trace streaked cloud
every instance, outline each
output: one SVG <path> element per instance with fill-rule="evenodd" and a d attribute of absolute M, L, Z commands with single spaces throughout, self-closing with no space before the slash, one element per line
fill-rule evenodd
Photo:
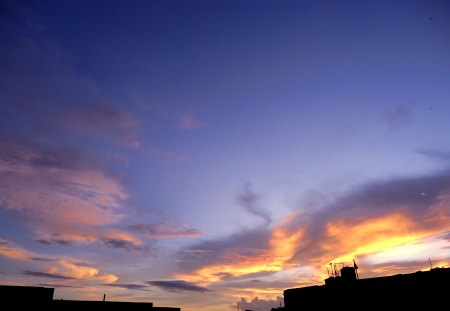
<path fill-rule="evenodd" d="M 203 233 L 198 230 L 193 228 L 189 228 L 185 226 L 180 226 L 172 225 L 165 223 L 156 223 L 152 224 L 137 224 L 126 227 L 131 232 L 141 234 L 147 237 L 159 239 L 164 238 L 177 238 L 194 237 L 198 236 Z"/>
<path fill-rule="evenodd" d="M 182 280 L 162 280 L 158 281 L 148 281 L 147 283 L 153 286 L 158 287 L 164 290 L 172 292 L 185 291 L 201 292 L 205 292 L 210 291 L 210 290 L 204 287 L 199 286 L 193 283 Z"/>
<path fill-rule="evenodd" d="M 0 255 L 9 258 L 19 260 L 24 260 L 29 258 L 33 255 L 28 251 L 15 245 L 11 242 L 0 238 Z"/>
<path fill-rule="evenodd" d="M 76 157 L 65 158 L 60 152 L 54 153 L 52 149 L 33 149 L 28 146 L 11 143 L 1 143 L 0 161 L 0 184 L 3 190 L 0 196 L 1 208 L 12 211 L 18 215 L 28 227 L 32 229 L 42 237 L 35 240 L 42 245 L 48 245 L 71 246 L 78 243 L 97 243 L 112 247 L 126 249 L 137 249 L 142 247 L 140 241 L 129 234 L 106 230 L 105 226 L 118 223 L 124 218 L 123 208 L 128 195 L 118 180 L 109 176 L 100 169 L 83 167 L 86 164 L 78 164 Z"/>
<path fill-rule="evenodd" d="M 102 284 L 105 286 L 121 288 L 131 290 L 141 290 L 148 291 L 149 286 L 144 284 L 132 284 L 126 283 L 128 284 L 115 283 L 111 283 L 109 284 Z"/>
<path fill-rule="evenodd" d="M 430 158 L 433 159 L 444 161 L 449 161 L 450 159 L 450 151 L 446 150 L 440 150 L 426 149 L 422 149 L 424 150 L 419 150 L 418 153 Z"/>
<path fill-rule="evenodd" d="M 54 283 L 39 283 L 38 286 L 47 287 L 64 288 L 81 288 L 80 286 L 70 285 Z"/>
<path fill-rule="evenodd" d="M 59 279 L 70 280 L 75 278 L 67 276 L 51 273 L 49 273 L 37 271 L 32 271 L 26 270 L 25 272 L 24 270 L 24 275 L 38 277 L 51 278 L 55 279 Z"/>
<path fill-rule="evenodd" d="M 431 249 L 438 252 L 437 244 L 444 244 L 442 234 L 450 230 L 450 173 L 446 172 L 433 175 L 395 179 L 364 184 L 326 206 L 318 206 L 315 212 L 309 208 L 305 214 L 300 208 L 271 228 L 248 230 L 220 239 L 201 242 L 187 248 L 179 254 L 181 273 L 176 275 L 185 280 L 203 285 L 210 284 L 230 284 L 229 280 L 249 278 L 259 273 L 267 273 L 274 279 L 281 272 L 286 281 L 297 281 L 294 271 L 297 267 L 311 266 L 315 273 L 309 277 L 309 284 L 320 283 L 326 276 L 326 266 L 331 262 L 344 262 L 350 264 L 354 258 L 363 260 L 369 271 L 372 264 L 390 261 L 395 256 L 404 257 L 403 262 L 408 262 L 407 252 L 418 251 L 425 246 L 406 246 L 430 237 L 442 235 Z M 441 257 L 450 257 L 445 251 Z"/>
<path fill-rule="evenodd" d="M 268 226 L 272 221 L 271 215 L 258 204 L 260 204 L 258 196 L 254 193 L 252 189 L 251 184 L 247 182 L 244 184 L 243 191 L 237 196 L 237 200 L 240 205 L 248 212 L 256 216 L 261 218 Z"/>

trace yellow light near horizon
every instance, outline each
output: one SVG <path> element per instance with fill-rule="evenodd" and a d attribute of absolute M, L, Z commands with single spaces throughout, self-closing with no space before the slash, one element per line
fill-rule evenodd
<path fill-rule="evenodd" d="M 433 233 L 431 230 L 418 230 L 412 220 L 399 212 L 385 216 L 366 220 L 356 224 L 349 224 L 343 221 L 328 223 L 326 229 L 328 240 L 321 244 L 322 249 L 326 250 L 333 254 L 337 255 L 331 262 L 338 262 L 351 263 L 356 256 L 365 255 L 382 252 L 425 237 Z"/>
<path fill-rule="evenodd" d="M 252 257 L 235 254 L 231 254 L 225 255 L 225 261 L 230 262 L 226 264 L 215 264 L 200 268 L 194 274 L 188 275 L 178 275 L 185 280 L 203 285 L 207 285 L 211 283 L 219 282 L 223 279 L 224 275 L 229 274 L 235 276 L 241 276 L 261 272 L 270 272 L 279 271 L 290 266 L 286 262 L 291 259 L 298 247 L 303 236 L 303 230 L 299 230 L 294 232 L 289 232 L 279 226 L 273 231 L 269 241 L 270 251 L 262 251 L 257 255 Z"/>

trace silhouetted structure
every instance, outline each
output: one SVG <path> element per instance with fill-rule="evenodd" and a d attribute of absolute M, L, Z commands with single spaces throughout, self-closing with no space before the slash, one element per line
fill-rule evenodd
<path fill-rule="evenodd" d="M 325 285 L 288 289 L 284 291 L 285 310 L 321 310 L 327 308 L 333 309 L 356 310 L 368 309 L 372 310 L 381 309 L 391 310 L 395 308 L 401 310 L 409 308 L 416 309 L 422 306 L 425 310 L 444 309 L 449 309 L 450 268 L 435 268 L 428 271 L 374 278 L 358 279 L 355 267 L 343 267 L 340 271 L 340 275 L 336 273 L 325 280 Z"/>
<path fill-rule="evenodd" d="M 22 286 L 14 286 L 0 285 L 0 299 L 3 310 L 6 305 L 11 309 L 20 310 L 25 307 L 28 308 L 32 307 L 35 310 L 100 310 L 110 311 L 113 310 L 136 311 L 161 311 L 165 310 L 170 311 L 181 311 L 181 308 L 154 307 L 152 302 L 129 302 L 105 301 L 61 300 L 53 300 L 54 288 Z"/>

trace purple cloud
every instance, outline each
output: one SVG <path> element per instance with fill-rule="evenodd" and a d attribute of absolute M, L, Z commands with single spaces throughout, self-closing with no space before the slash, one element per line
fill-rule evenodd
<path fill-rule="evenodd" d="M 229 236 L 212 240 L 206 240 L 198 242 L 180 251 L 177 255 L 179 259 L 179 268 L 184 271 L 191 271 L 207 265 L 219 262 L 223 262 L 228 253 L 236 253 L 246 257 L 251 257 L 261 253 L 269 248 L 270 229 L 266 227 L 262 228 L 257 228 L 249 230 L 244 230 Z"/>
<path fill-rule="evenodd" d="M 111 283 L 109 284 L 103 284 L 101 285 L 112 287 L 124 288 L 130 290 L 141 290 L 148 291 L 148 285 L 140 284 L 125 284 Z"/>
<path fill-rule="evenodd" d="M 308 209 L 308 214 L 300 208 L 277 226 L 242 231 L 231 236 L 199 242 L 187 247 L 178 253 L 180 275 L 187 276 L 200 273 L 188 280 L 202 280 L 215 277 L 225 281 L 254 277 L 251 273 L 244 273 L 236 278 L 226 275 L 206 275 L 205 271 L 214 271 L 222 266 L 231 267 L 231 273 L 244 264 L 262 273 L 274 273 L 265 270 L 264 263 L 270 262 L 271 258 L 279 258 L 277 265 L 289 267 L 300 265 L 320 268 L 331 260 L 357 251 L 363 245 L 376 245 L 377 241 L 397 238 L 397 241 L 409 241 L 412 236 L 424 237 L 449 232 L 450 209 L 448 198 L 450 191 L 450 170 L 432 175 L 398 178 L 382 181 L 372 182 L 361 185 L 352 192 L 324 206 L 317 206 L 315 210 Z M 301 232 L 299 240 L 289 240 Z M 379 251 L 385 250 L 376 246 Z"/>
<path fill-rule="evenodd" d="M 181 280 L 163 280 L 159 281 L 151 281 L 145 282 L 153 286 L 155 286 L 170 292 L 187 291 L 201 292 L 201 293 L 205 292 L 210 291 L 210 290 L 204 287 L 199 286 L 192 283 Z"/>
<path fill-rule="evenodd" d="M 238 195 L 237 200 L 240 205 L 248 212 L 264 220 L 265 224 L 268 225 L 273 221 L 269 213 L 258 205 L 259 203 L 259 199 L 257 195 L 253 191 L 249 182 L 244 184 L 244 189 L 242 193 Z"/>
<path fill-rule="evenodd" d="M 138 251 L 143 250 L 143 247 L 131 241 L 115 238 L 110 238 L 104 237 L 98 242 L 102 245 L 115 249 L 119 249 L 129 251 Z"/>
<path fill-rule="evenodd" d="M 51 258 L 37 257 L 31 257 L 30 259 L 35 261 L 48 262 L 54 262 L 58 260 L 58 259 Z"/>
<path fill-rule="evenodd" d="M 67 280 L 74 279 L 76 279 L 75 278 L 62 275 L 58 274 L 50 273 L 35 271 L 25 270 L 23 273 L 24 275 L 31 276 L 48 278 L 61 279 Z"/>
<path fill-rule="evenodd" d="M 441 150 L 419 150 L 418 153 L 430 158 L 433 159 L 444 161 L 449 161 L 450 159 L 450 151 L 446 150 L 445 151 Z"/>
<path fill-rule="evenodd" d="M 164 238 L 174 238 L 195 237 L 201 235 L 201 232 L 196 229 L 184 227 L 184 226 L 180 227 L 176 227 L 162 223 L 157 224 L 137 224 L 126 227 L 129 231 L 137 233 L 144 235 L 148 237 L 159 239 Z"/>
<path fill-rule="evenodd" d="M 70 285 L 58 284 L 43 283 L 39 283 L 41 284 L 38 284 L 38 286 L 47 287 L 64 288 L 82 288 L 79 286 Z"/>

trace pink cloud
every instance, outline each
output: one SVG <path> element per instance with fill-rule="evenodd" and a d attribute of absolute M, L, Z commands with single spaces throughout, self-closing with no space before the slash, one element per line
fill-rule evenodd
<path fill-rule="evenodd" d="M 27 225 L 42 235 L 47 236 L 60 232 L 90 232 L 86 228 L 96 228 L 120 222 L 126 214 L 120 212 L 129 196 L 118 180 L 107 175 L 100 169 L 84 167 L 79 165 L 72 160 L 68 161 L 60 154 L 55 155 L 50 152 L 39 151 L 15 144 L 3 144 L 0 154 L 0 196 L 1 208 L 12 210 L 19 214 Z"/>
<path fill-rule="evenodd" d="M 24 260 L 28 259 L 33 256 L 32 255 L 31 253 L 24 249 L 19 247 L 8 241 L 1 238 L 0 239 L 0 256 L 1 256 L 16 260 Z"/>

